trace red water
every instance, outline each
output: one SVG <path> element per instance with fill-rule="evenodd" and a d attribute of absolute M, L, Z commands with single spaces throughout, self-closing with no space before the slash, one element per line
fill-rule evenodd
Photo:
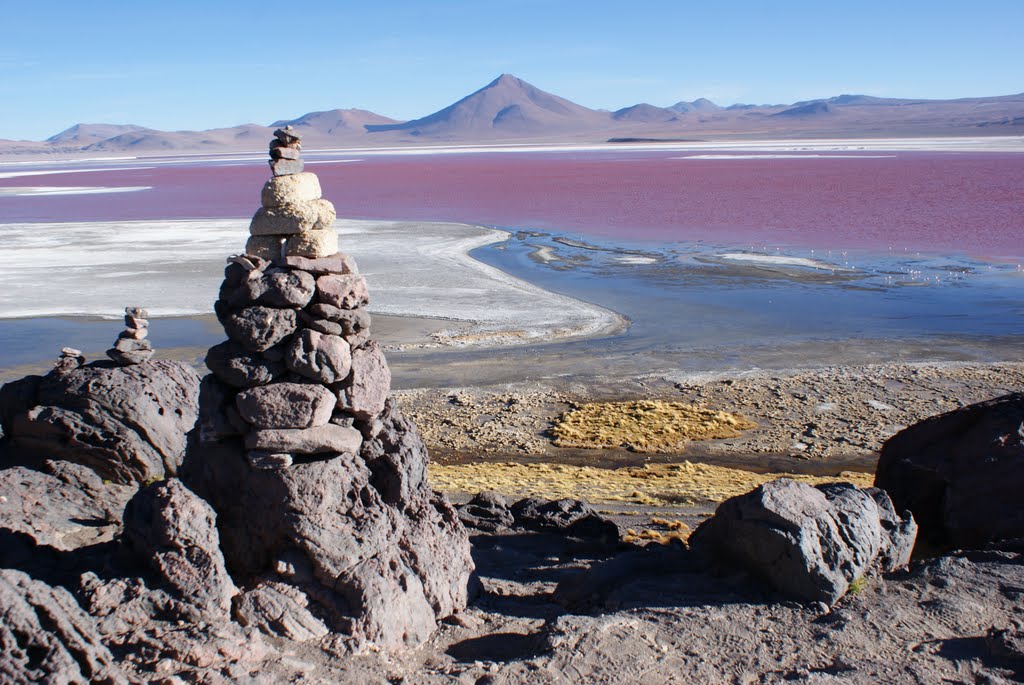
<path fill-rule="evenodd" d="M 512 227 L 548 229 L 613 239 L 668 241 L 700 240 L 729 245 L 785 245 L 818 248 L 910 249 L 994 257 L 1024 256 L 1024 153 L 894 153 L 894 157 L 698 160 L 672 159 L 682 152 L 612 152 L 477 154 L 367 157 L 356 163 L 308 165 L 320 177 L 325 196 L 335 203 L 339 216 L 357 218 L 446 220 Z M 153 186 L 153 190 L 124 194 L 0 198 L 0 221 L 68 221 L 227 217 L 248 216 L 258 205 L 260 187 L 268 173 L 263 163 L 246 166 L 193 165 L 18 178 L 0 181 L 3 186 Z"/>

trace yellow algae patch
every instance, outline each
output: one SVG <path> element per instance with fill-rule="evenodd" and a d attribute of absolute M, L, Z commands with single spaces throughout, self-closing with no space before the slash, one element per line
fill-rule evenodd
<path fill-rule="evenodd" d="M 531 496 L 549 499 L 576 498 L 592 503 L 630 503 L 648 506 L 676 506 L 716 502 L 747 492 L 761 484 L 782 477 L 787 477 L 812 484 L 841 481 L 864 487 L 872 486 L 873 474 L 845 472 L 831 478 L 781 473 L 761 474 L 718 466 L 686 462 L 679 464 L 659 464 L 612 469 L 544 463 L 510 463 L 477 463 L 446 465 L 429 464 L 429 479 L 433 488 L 446 492 L 474 493 L 491 489 L 514 499 Z"/>
<path fill-rule="evenodd" d="M 643 400 L 639 401 L 586 403 L 565 413 L 555 421 L 551 431 L 555 446 L 581 448 L 615 448 L 623 446 L 637 452 L 669 452 L 679 449 L 689 441 L 739 437 L 741 430 L 756 428 L 756 424 L 741 416 L 692 404 L 659 400 Z"/>

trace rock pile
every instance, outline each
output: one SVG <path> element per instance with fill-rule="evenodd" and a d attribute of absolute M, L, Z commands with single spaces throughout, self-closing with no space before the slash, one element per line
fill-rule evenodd
<path fill-rule="evenodd" d="M 107 351 L 107 355 L 121 366 L 129 366 L 139 364 L 149 360 L 154 354 L 150 341 L 147 339 L 149 326 L 148 313 L 145 309 L 134 307 L 126 307 L 124 320 L 126 327 L 119 335 L 112 349 Z"/>
<path fill-rule="evenodd" d="M 261 197 L 261 207 L 250 222 L 250 237 L 246 245 L 246 254 L 268 260 L 277 260 L 282 257 L 311 258 L 315 259 L 338 253 L 337 235 L 332 226 L 337 214 L 332 203 L 322 198 L 318 177 L 314 173 L 303 172 L 300 137 L 289 127 L 274 131 L 275 138 L 270 145 L 270 163 L 274 177 L 264 185 Z"/>
<path fill-rule="evenodd" d="M 427 453 L 415 429 L 389 400 L 390 372 L 380 347 L 370 336 L 367 286 L 351 258 L 337 251 L 333 206 L 321 197 L 316 175 L 300 172 L 299 137 L 284 128 L 271 145 L 273 176 L 263 188 L 261 209 L 254 216 L 245 255 L 230 258 L 215 309 L 229 340 L 210 349 L 205 362 L 212 373 L 201 382 L 199 430 L 193 435 L 182 477 L 191 488 L 214 506 L 226 566 L 242 590 L 234 599 L 235 620 L 278 636 L 304 640 L 336 633 L 346 649 L 397 648 L 425 641 L 439 619 L 465 608 L 472 566 L 467 535 L 447 500 L 431 490 L 426 480 Z"/>

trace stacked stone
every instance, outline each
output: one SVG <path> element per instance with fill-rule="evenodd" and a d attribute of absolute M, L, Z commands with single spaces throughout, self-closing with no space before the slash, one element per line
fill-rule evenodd
<path fill-rule="evenodd" d="M 81 351 L 75 348 L 67 347 L 63 347 L 59 358 L 55 365 L 55 369 L 57 373 L 66 373 L 77 369 L 84 365 L 86 360 Z"/>
<path fill-rule="evenodd" d="M 322 198 L 319 180 L 315 174 L 303 171 L 300 136 L 290 127 L 274 131 L 275 139 L 270 143 L 271 167 L 274 176 L 263 188 L 260 207 L 250 223 L 250 237 L 246 246 L 246 253 L 267 260 L 276 260 L 285 256 L 311 258 L 315 259 L 338 253 L 337 235 L 332 227 L 337 214 L 332 203 Z"/>
<path fill-rule="evenodd" d="M 280 174 L 266 183 L 245 255 L 229 258 L 215 310 L 229 340 L 210 348 L 205 362 L 212 372 L 201 383 L 199 431 L 194 433 L 181 477 L 215 508 L 227 566 L 242 589 L 234 608 L 239 621 L 275 635 L 301 640 L 336 633 L 353 650 L 371 647 L 395 649 L 426 640 L 438 620 L 466 606 L 472 563 L 466 534 L 447 500 L 430 489 L 426 479 L 427 455 L 418 434 L 388 398 L 391 376 L 380 345 L 370 337 L 367 284 L 350 257 L 336 250 L 332 205 L 321 198 L 316 176 L 309 173 Z M 298 137 L 286 129 L 275 132 L 271 166 L 297 147 Z"/>
<path fill-rule="evenodd" d="M 154 353 L 150 341 L 146 339 L 148 335 L 148 312 L 144 309 L 133 307 L 126 307 L 124 319 L 126 327 L 119 335 L 112 349 L 107 351 L 107 355 L 118 364 L 122 366 L 129 366 L 139 364 L 150 359 Z"/>

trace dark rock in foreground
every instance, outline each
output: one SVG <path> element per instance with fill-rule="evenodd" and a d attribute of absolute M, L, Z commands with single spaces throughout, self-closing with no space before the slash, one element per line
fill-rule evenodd
<path fill-rule="evenodd" d="M 847 592 L 852 583 L 877 568 L 885 573 L 907 564 L 914 545 L 916 529 L 912 516 L 904 520 L 897 516 L 886 494 L 876 488 L 862 490 L 850 484 L 831 484 L 815 487 L 788 479 L 780 479 L 765 484 L 746 494 L 728 499 L 719 506 L 714 516 L 699 527 L 690 538 L 690 545 L 696 551 L 728 564 L 737 565 L 769 581 L 777 590 L 797 600 L 834 603 Z"/>
<path fill-rule="evenodd" d="M 67 590 L 50 586 L 19 571 L 0 568 L 0 602 L 3 618 L 0 626 L 0 683 L 44 683 L 48 685 L 121 685 L 130 682 L 117 664 L 117 660 L 103 643 L 92 618 L 84 612 Z"/>
<path fill-rule="evenodd" d="M 877 467 L 875 485 L 887 491 L 898 509 L 909 509 L 920 526 L 922 539 L 938 547 L 950 546 L 962 548 L 1019 547 L 1024 539 L 1024 393 L 1013 393 L 996 399 L 967 406 L 920 422 L 896 434 L 884 444 Z"/>
<path fill-rule="evenodd" d="M 17 455 L 17 460 L 37 467 L 45 459 L 63 460 L 88 466 L 104 479 L 123 484 L 146 483 L 175 473 L 184 456 L 187 433 L 193 428 L 198 412 L 199 377 L 190 367 L 178 362 L 159 360 L 120 368 L 109 362 L 91 364 L 62 372 L 56 371 L 41 377 L 31 376 L 0 387 L 0 410 L 6 455 Z"/>

